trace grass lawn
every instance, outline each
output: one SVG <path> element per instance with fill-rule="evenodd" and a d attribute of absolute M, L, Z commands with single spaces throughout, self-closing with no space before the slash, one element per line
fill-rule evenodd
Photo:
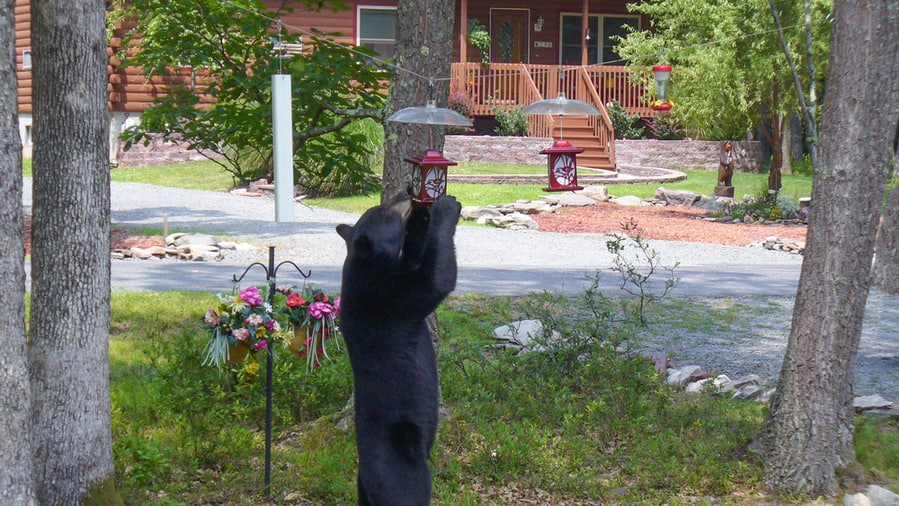
<path fill-rule="evenodd" d="M 228 191 L 234 184 L 230 175 L 213 162 L 205 161 L 146 167 L 121 167 L 110 169 L 112 181 L 136 182 L 173 187 L 217 191 Z M 545 184 L 514 185 L 508 184 L 496 185 L 467 183 L 451 183 L 449 193 L 457 197 L 463 205 L 484 205 L 513 202 L 520 199 L 538 199 L 545 194 L 542 190 Z M 710 196 L 716 184 L 717 172 L 701 170 L 685 170 L 688 179 L 671 183 L 645 184 L 607 184 L 610 195 L 616 196 L 633 195 L 643 198 L 652 198 L 659 186 L 690 191 Z M 546 169 L 542 166 L 533 165 L 462 162 L 449 170 L 459 174 L 544 174 Z M 311 205 L 359 214 L 379 203 L 379 194 L 364 196 L 308 199 L 307 203 Z M 738 173 L 733 176 L 737 197 L 762 195 L 767 188 L 767 174 Z M 783 177 L 781 194 L 796 198 L 811 196 L 811 176 L 788 175 Z M 25 176 L 31 176 L 31 159 L 25 159 Z"/>
<path fill-rule="evenodd" d="M 741 504 L 748 498 L 763 498 L 762 465 L 747 448 L 765 415 L 764 406 L 712 394 L 688 395 L 668 386 L 648 361 L 627 358 L 611 350 L 632 338 L 627 327 L 596 315 L 582 299 L 564 299 L 546 293 L 522 297 L 452 296 L 438 311 L 441 328 L 440 377 L 449 417 L 442 421 L 432 458 L 434 505 L 559 504 L 565 501 L 625 504 Z M 200 325 L 203 313 L 216 301 L 210 293 L 113 293 L 110 353 L 114 449 L 117 482 L 127 504 L 165 505 L 200 504 L 258 505 L 263 497 L 263 375 L 256 360 L 218 370 L 201 364 L 206 336 Z M 353 432 L 336 424 L 352 391 L 350 367 L 344 353 L 309 374 L 304 362 L 278 346 L 274 378 L 274 430 L 272 490 L 275 504 L 355 505 L 355 448 Z M 860 418 L 856 439 L 859 458 L 877 482 L 899 488 L 899 436 L 893 423 Z M 541 318 L 561 333 L 562 338 L 547 344 L 548 352 L 519 355 L 485 351 L 494 327 L 525 317 Z M 689 321 L 666 318 L 682 301 L 663 302 L 648 309 L 649 322 L 672 332 L 698 318 L 714 323 L 715 315 L 699 312 Z M 618 300 L 595 298 L 601 309 L 616 309 Z M 794 497 L 777 504 L 800 504 Z M 752 320 L 751 313 L 733 316 Z"/>

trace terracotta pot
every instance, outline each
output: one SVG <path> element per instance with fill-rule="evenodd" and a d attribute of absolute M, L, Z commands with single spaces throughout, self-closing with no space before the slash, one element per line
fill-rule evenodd
<path fill-rule="evenodd" d="M 237 343 L 229 347 L 229 354 L 228 358 L 227 363 L 239 363 L 244 361 L 249 351 L 249 346 L 241 342 Z"/>
<path fill-rule="evenodd" d="M 308 336 L 308 331 L 307 327 L 294 327 L 293 331 L 294 333 L 294 338 L 288 346 L 288 348 L 291 352 L 299 357 L 305 357 L 306 353 L 306 343 Z"/>

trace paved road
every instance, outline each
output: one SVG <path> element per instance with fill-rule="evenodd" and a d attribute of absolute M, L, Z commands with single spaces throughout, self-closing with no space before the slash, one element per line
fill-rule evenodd
<path fill-rule="evenodd" d="M 332 290 L 338 287 L 345 246 L 333 229 L 337 223 L 354 223 L 356 215 L 295 204 L 295 220 L 291 223 L 274 223 L 274 201 L 269 198 L 244 197 L 226 193 L 166 188 L 134 183 L 112 183 L 112 221 L 118 225 L 161 229 L 165 219 L 171 232 L 204 232 L 260 246 L 275 245 L 277 261 L 292 260 L 305 269 L 311 269 L 313 281 Z M 611 294 L 617 290 L 618 274 L 610 270 L 614 257 L 605 249 L 605 236 L 598 234 L 561 234 L 532 231 L 510 231 L 483 227 L 459 226 L 456 239 L 459 268 L 458 291 L 494 294 L 517 294 L 544 290 L 572 295 L 582 293 L 592 276 L 600 272 L 601 288 Z M 651 241 L 663 266 L 680 262 L 675 272 L 681 281 L 673 295 L 688 296 L 795 295 L 802 258 L 793 255 L 753 248 L 660 241 Z M 209 263 L 168 261 L 113 261 L 112 286 L 115 291 L 155 290 L 221 291 L 230 288 L 230 280 L 254 260 L 267 261 L 267 252 L 261 251 L 254 254 L 231 255 L 223 262 Z M 31 205 L 31 179 L 26 177 L 23 201 L 27 211 Z M 656 274 L 654 283 L 664 283 L 664 274 Z"/>

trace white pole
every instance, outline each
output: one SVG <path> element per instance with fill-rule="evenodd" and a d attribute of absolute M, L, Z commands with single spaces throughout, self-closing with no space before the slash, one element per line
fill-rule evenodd
<path fill-rule="evenodd" d="M 273 139 L 273 156 L 275 188 L 275 222 L 294 222 L 294 189 L 293 164 L 291 75 L 277 74 L 272 76 L 272 117 Z"/>

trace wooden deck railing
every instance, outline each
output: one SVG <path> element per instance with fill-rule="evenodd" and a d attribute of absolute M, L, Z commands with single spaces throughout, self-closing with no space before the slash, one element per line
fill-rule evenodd
<path fill-rule="evenodd" d="M 471 63 L 452 63 L 452 87 L 466 91 L 473 101 L 472 113 L 477 116 L 491 116 L 495 107 L 527 105 L 536 100 L 556 97 L 561 90 L 566 97 L 593 103 L 605 104 L 615 99 L 632 114 L 636 113 L 643 117 L 654 117 L 655 113 L 644 99 L 644 87 L 630 83 L 628 68 L 623 66 L 567 66 L 495 63 L 486 65 Z M 589 86 L 584 86 L 584 78 L 592 83 L 596 95 L 587 97 Z M 536 89 L 537 97 L 532 96 Z"/>

